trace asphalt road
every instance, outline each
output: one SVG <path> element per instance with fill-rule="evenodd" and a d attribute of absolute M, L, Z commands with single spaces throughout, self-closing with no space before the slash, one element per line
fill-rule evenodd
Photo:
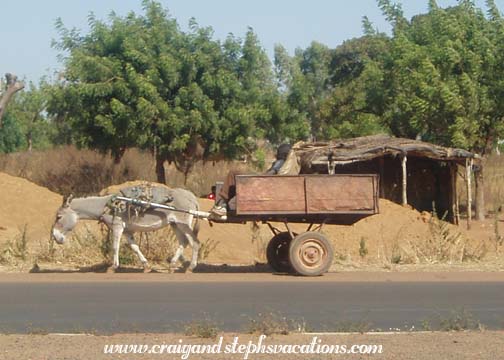
<path fill-rule="evenodd" d="M 209 279 L 196 275 L 157 275 L 144 282 L 144 274 L 122 278 L 112 274 L 74 279 L 75 275 L 57 274 L 41 277 L 35 274 L 26 277 L 21 281 L 4 276 L 0 276 L 0 332 L 29 333 L 62 332 L 160 332 L 179 331 L 191 321 L 205 318 L 214 320 L 221 329 L 232 331 L 243 330 L 258 313 L 275 313 L 291 320 L 304 321 L 311 330 L 332 331 L 340 329 L 343 324 L 367 324 L 372 328 L 385 330 L 419 328 L 427 320 L 433 324 L 442 319 L 448 319 L 461 314 L 462 309 L 490 329 L 504 329 L 504 277 L 495 276 L 480 282 L 477 277 L 466 281 L 459 276 L 457 280 L 430 278 L 418 281 L 402 277 L 391 279 L 353 279 L 331 274 L 318 278 L 279 277 L 268 274 L 252 274 L 254 281 L 246 280 L 249 274 L 232 275 L 220 274 Z"/>

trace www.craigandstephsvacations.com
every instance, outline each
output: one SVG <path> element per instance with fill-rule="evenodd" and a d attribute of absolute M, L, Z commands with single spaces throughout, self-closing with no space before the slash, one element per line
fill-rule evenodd
<path fill-rule="evenodd" d="M 321 338 L 314 336 L 309 343 L 295 344 L 268 344 L 267 335 L 260 335 L 256 341 L 251 340 L 241 343 L 238 336 L 234 337 L 231 342 L 225 342 L 222 336 L 213 344 L 188 344 L 179 339 L 177 344 L 108 344 L 104 346 L 103 354 L 164 354 L 179 355 L 182 360 L 188 360 L 192 355 L 211 354 L 239 354 L 245 360 L 249 359 L 255 354 L 304 354 L 308 355 L 315 354 L 319 355 L 340 354 L 380 354 L 384 351 L 382 345 L 378 344 L 335 344 L 325 343 Z"/>

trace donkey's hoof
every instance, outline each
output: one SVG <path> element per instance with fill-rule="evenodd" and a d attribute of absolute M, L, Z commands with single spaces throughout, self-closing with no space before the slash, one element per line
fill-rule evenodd
<path fill-rule="evenodd" d="M 147 264 L 146 263 L 143 267 L 143 273 L 148 273 L 153 272 L 152 267 Z"/>
<path fill-rule="evenodd" d="M 112 267 L 108 267 L 106 272 L 109 273 L 115 273 L 119 271 L 119 267 L 118 267 L 110 266 Z"/>
<path fill-rule="evenodd" d="M 195 271 L 194 270 L 197 268 L 197 264 L 190 264 L 188 268 L 187 267 L 187 271 L 191 273 Z"/>

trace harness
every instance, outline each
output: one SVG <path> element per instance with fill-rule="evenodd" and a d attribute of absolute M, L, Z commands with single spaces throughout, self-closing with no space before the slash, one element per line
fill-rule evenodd
<path fill-rule="evenodd" d="M 132 214 L 136 217 L 140 217 L 151 209 L 161 209 L 190 214 L 199 218 L 207 219 L 211 215 L 207 212 L 189 209 L 181 209 L 171 205 L 174 200 L 170 189 L 164 188 L 147 183 L 140 185 L 121 189 L 119 194 L 112 196 L 105 206 L 103 213 L 100 218 L 101 223 L 105 215 L 112 215 L 112 221 L 120 214 L 127 213 L 128 221 L 131 220 Z"/>

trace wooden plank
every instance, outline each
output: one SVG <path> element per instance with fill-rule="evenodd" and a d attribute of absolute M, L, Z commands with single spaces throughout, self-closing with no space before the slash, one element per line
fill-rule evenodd
<path fill-rule="evenodd" d="M 324 213 L 328 214 L 335 213 L 377 212 L 377 176 L 338 175 L 332 176 L 306 176 L 306 188 L 307 210 L 307 214 L 319 214 Z"/>
<path fill-rule="evenodd" d="M 236 215 L 259 214 L 306 214 L 306 202 L 304 186 L 305 177 L 301 176 L 254 176 L 245 175 L 236 177 L 236 188 L 237 198 Z"/>

